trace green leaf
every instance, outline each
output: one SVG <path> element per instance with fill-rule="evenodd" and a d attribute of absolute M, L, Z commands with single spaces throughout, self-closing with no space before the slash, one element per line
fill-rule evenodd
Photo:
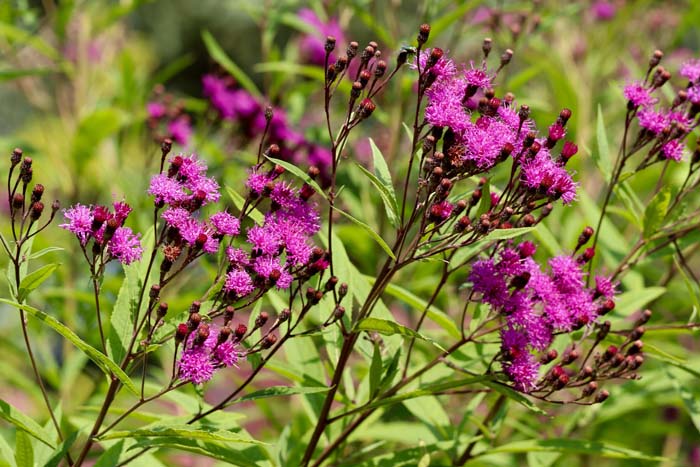
<path fill-rule="evenodd" d="M 249 437 L 223 430 L 198 428 L 189 425 L 175 426 L 165 426 L 122 431 L 115 431 L 106 434 L 99 439 L 105 440 L 129 438 L 133 439 L 146 438 L 180 438 L 191 440 L 200 440 L 210 442 L 218 442 L 252 444 L 266 444 Z"/>
<path fill-rule="evenodd" d="M 283 168 L 299 178 L 312 187 L 318 193 L 325 198 L 327 198 L 325 193 L 316 181 L 312 180 L 310 176 L 298 167 L 290 162 L 282 160 L 269 157 L 266 156 L 267 159 L 273 163 L 282 166 Z"/>
<path fill-rule="evenodd" d="M 260 467 L 260 461 L 265 459 L 258 445 L 242 449 L 238 446 L 229 446 L 223 443 L 213 443 L 195 439 L 190 439 L 186 437 L 157 437 L 142 439 L 130 449 L 151 448 L 164 448 L 175 449 L 209 457 L 222 461 L 229 465 L 245 467 Z"/>
<path fill-rule="evenodd" d="M 506 453 L 545 452 L 557 452 L 577 454 L 585 454 L 609 458 L 624 459 L 635 459 L 651 461 L 663 461 L 668 460 L 662 457 L 646 455 L 640 452 L 597 441 L 569 439 L 537 439 L 533 440 L 526 440 L 513 442 L 492 448 L 477 454 L 474 457 L 484 456 L 493 454 Z"/>
<path fill-rule="evenodd" d="M 0 298 L 0 302 L 7 304 L 24 311 L 43 322 L 74 344 L 79 349 L 85 353 L 107 376 L 113 375 L 131 392 L 136 395 L 140 393 L 134 383 L 119 366 L 105 355 L 84 341 L 71 330 L 51 316 L 37 309 L 30 306 L 24 305 L 5 299 Z"/>
<path fill-rule="evenodd" d="M 18 301 L 23 302 L 31 292 L 41 285 L 46 280 L 50 277 L 53 272 L 57 269 L 60 264 L 56 263 L 52 263 L 44 266 L 29 274 L 21 281 L 18 296 Z"/>
<path fill-rule="evenodd" d="M 674 387 L 683 401 L 687 412 L 690 418 L 698 431 L 700 432 L 700 400 L 697 388 L 694 395 L 691 391 L 691 388 L 686 384 L 682 384 L 672 372 L 666 369 L 666 372 Z"/>
<path fill-rule="evenodd" d="M 27 259 L 30 260 L 37 259 L 49 253 L 59 251 L 64 251 L 64 248 L 58 247 L 48 247 L 43 249 L 42 249 L 27 256 Z"/>
<path fill-rule="evenodd" d="M 245 203 L 245 199 L 236 191 L 227 185 L 225 188 L 232 200 L 237 209 L 241 210 Z M 254 208 L 249 211 L 247 215 L 254 221 L 259 224 L 262 224 L 264 221 L 264 216 L 258 209 Z"/>
<path fill-rule="evenodd" d="M 125 445 L 124 439 L 116 443 L 103 452 L 101 456 L 97 460 L 93 467 L 113 467 L 119 463 L 119 459 L 124 449 Z"/>
<path fill-rule="evenodd" d="M 664 294 L 667 289 L 664 287 L 656 286 L 632 291 L 624 292 L 617 297 L 615 301 L 616 305 L 614 311 L 615 315 L 626 316 L 641 309 L 646 305 Z"/>
<path fill-rule="evenodd" d="M 373 331 L 388 336 L 397 334 L 402 336 L 414 338 L 426 341 L 434 345 L 441 350 L 445 350 L 441 346 L 434 341 L 411 329 L 392 321 L 370 317 L 363 319 L 357 323 L 356 328 L 357 330 L 366 331 Z"/>
<path fill-rule="evenodd" d="M 211 57 L 220 65 L 246 90 L 260 100 L 264 98 L 254 83 L 227 55 L 215 39 L 209 32 L 205 30 L 201 34 L 206 48 Z"/>
<path fill-rule="evenodd" d="M 592 157 L 595 163 L 601 171 L 607 183 L 609 183 L 612 175 L 612 165 L 610 157 L 609 146 L 604 119 L 601 106 L 599 104 L 597 115 L 596 133 L 597 147 L 597 151 L 593 152 Z"/>
<path fill-rule="evenodd" d="M 485 213 L 490 209 L 491 205 L 490 186 L 490 182 L 487 180 L 485 184 L 481 188 L 481 196 L 480 200 L 475 217 L 477 219 L 479 219 L 481 215 Z"/>
<path fill-rule="evenodd" d="M 4 437 L 0 435 L 0 467 L 15 467 L 14 455 L 14 451 Z"/>
<path fill-rule="evenodd" d="M 81 120 L 73 140 L 71 158 L 74 162 L 79 175 L 87 165 L 87 161 L 92 158 L 96 149 L 103 140 L 112 135 L 119 130 L 125 121 L 123 113 L 115 108 L 103 108 L 95 111 Z"/>
<path fill-rule="evenodd" d="M 654 235 L 663 224 L 671 200 L 672 188 L 667 185 L 662 188 L 652 199 L 648 205 L 644 213 L 643 230 L 643 235 L 645 239 L 647 239 Z"/>
<path fill-rule="evenodd" d="M 34 467 L 34 453 L 30 438 L 24 431 L 17 431 L 15 443 L 15 460 L 18 467 Z"/>
<path fill-rule="evenodd" d="M 287 396 L 299 394 L 308 394 L 326 392 L 331 389 L 327 387 L 299 387 L 277 386 L 273 386 L 253 392 L 231 402 L 231 404 L 247 401 L 273 397 Z"/>
<path fill-rule="evenodd" d="M 382 239 L 380 235 L 373 230 L 370 226 L 363 222 L 357 219 L 348 213 L 340 209 L 333 207 L 333 209 L 360 227 L 368 233 L 374 240 L 392 259 L 397 260 L 395 255 L 387 243 Z"/>
<path fill-rule="evenodd" d="M 144 281 L 148 281 L 146 275 L 148 268 L 149 260 L 145 258 L 140 261 L 123 266 L 124 272 L 124 278 L 117 297 L 110 319 L 110 327 L 107 339 L 107 347 L 109 355 L 115 362 L 122 362 L 126 355 L 128 346 L 133 335 L 135 322 L 148 305 L 148 300 L 144 299 L 140 310 L 136 309 L 139 301 L 139 297 Z M 141 242 L 144 252 L 152 251 L 154 240 L 154 231 L 150 228 L 142 238 Z"/>
<path fill-rule="evenodd" d="M 381 185 L 383 189 L 378 186 L 380 193 L 385 193 L 381 196 L 384 199 L 386 210 L 392 225 L 397 226 L 399 217 L 399 209 L 391 175 L 383 155 L 372 138 L 369 138 L 373 158 L 374 174 Z"/>
<path fill-rule="evenodd" d="M 505 385 L 495 381 L 487 381 L 483 384 L 503 395 L 535 413 L 544 415 L 547 413 L 535 405 L 525 396 L 511 388 Z"/>
<path fill-rule="evenodd" d="M 389 190 L 377 177 L 360 164 L 356 163 L 357 167 L 368 177 L 370 181 L 378 190 L 384 204 L 386 214 L 389 221 L 392 226 L 397 227 L 399 223 L 398 209 L 396 199 L 394 198 L 393 187 Z"/>
<path fill-rule="evenodd" d="M 375 395 L 379 385 L 382 373 L 383 365 L 381 353 L 381 349 L 377 342 L 374 342 L 374 348 L 369 373 L 370 399 L 372 399 Z"/>
<path fill-rule="evenodd" d="M 0 399 L 0 418 L 8 422 L 16 427 L 21 431 L 25 432 L 41 442 L 54 449 L 54 446 L 50 440 L 54 439 L 53 435 L 47 431 L 32 419 L 15 408 L 4 400 Z"/>
<path fill-rule="evenodd" d="M 41 76 L 56 73 L 56 70 L 48 68 L 37 68 L 33 69 L 14 69 L 0 70 L 0 82 L 10 81 L 16 79 L 23 78 L 29 76 Z"/>

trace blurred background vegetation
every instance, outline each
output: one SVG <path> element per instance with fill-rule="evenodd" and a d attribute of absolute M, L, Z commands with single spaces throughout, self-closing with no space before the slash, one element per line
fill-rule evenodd
<path fill-rule="evenodd" d="M 582 227 L 596 223 L 607 157 L 600 157 L 601 129 L 606 133 L 613 159 L 621 137 L 626 105 L 620 89 L 626 81 L 643 77 L 650 54 L 657 48 L 666 53 L 662 64 L 673 72 L 685 59 L 700 57 L 700 1 L 486 1 L 442 0 L 419 2 L 398 0 L 300 1 L 135 0 L 57 1 L 4 0 L 0 6 L 0 152 L 19 146 L 34 160 L 34 176 L 61 205 L 100 203 L 123 198 L 137 208 L 150 205 L 144 192 L 160 153 L 156 140 L 170 130 L 150 115 L 146 104 L 157 101 L 167 106 L 166 120 L 184 116 L 193 129 L 190 139 L 176 149 L 197 152 L 228 187 L 239 188 L 260 141 L 239 122 L 221 119 L 202 93 L 202 75 L 233 73 L 235 84 L 284 112 L 289 126 L 299 130 L 306 142 L 322 147 L 329 142 L 322 124 L 322 69 L 312 62 L 305 37 L 326 35 L 299 14 L 309 8 L 321 23 L 340 29 L 339 51 L 351 40 L 377 42 L 390 66 L 399 47 L 414 43 L 418 25 L 426 21 L 434 26 L 428 45 L 443 47 L 457 62 L 480 61 L 482 38 L 492 36 L 496 58 L 506 47 L 515 51 L 512 63 L 499 76 L 497 93 L 513 92 L 518 103 L 528 103 L 541 129 L 550 124 L 564 106 L 573 110 L 568 136 L 582 149 L 573 162 L 581 187 L 578 204 L 556 209 L 536 234 L 542 253 L 557 254 L 573 247 Z M 696 331 L 668 330 L 649 333 L 644 344 L 662 350 L 643 367 L 642 380 L 613 386 L 607 403 L 577 411 L 570 407 L 545 407 L 546 417 L 514 406 L 499 428 L 498 440 L 551 436 L 601 440 L 670 459 L 662 465 L 700 465 L 700 340 Z M 623 277 L 620 310 L 654 309 L 653 325 L 695 321 L 700 292 L 697 282 L 675 270 L 672 251 L 662 250 Z M 63 263 L 58 276 L 35 300 L 94 344 L 97 337 L 86 332 L 94 326 L 87 276 L 77 255 L 70 254 L 73 238 L 54 226 L 36 240 L 35 249 L 53 245 L 65 247 L 44 259 Z M 373 138 L 390 161 L 395 180 L 402 180 L 407 142 L 402 123 L 412 120 L 413 75 L 407 68 L 378 101 L 377 124 L 362 126 L 348 150 L 348 158 L 369 165 L 368 136 Z M 96 383 L 84 357 L 47 330 L 32 323 L 45 379 L 62 400 L 62 410 L 76 424 L 88 416 Z M 636 240 L 647 197 L 660 175 L 655 168 L 629 181 L 636 196 L 617 196 L 602 238 L 598 267 L 610 271 Z M 14 312 L 0 307 L 0 395 L 41 418 L 40 397 L 27 367 Z M 399 440 L 410 446 L 450 437 L 443 428 L 454 422 L 451 412 L 461 407 L 448 402 L 429 419 L 417 407 L 392 414 L 392 420 L 360 435 L 369 440 Z M 353 164 L 344 166 L 342 204 L 380 232 L 388 231 L 378 196 Z M 530 453 L 526 456 L 503 453 L 475 461 L 473 465 L 636 465 L 637 461 L 603 460 L 583 454 Z M 275 444 L 269 436 L 303 414 L 286 412 L 286 401 L 244 406 L 246 429 Z M 355 265 L 366 275 L 376 272 L 379 249 L 366 234 L 350 223 L 338 230 Z M 169 299 L 172 308 L 184 308 L 203 291 L 214 266 L 205 264 L 179 282 Z M 430 266 L 406 272 L 398 281 L 416 295 L 427 298 L 436 279 Z M 412 307 L 386 299 L 398 320 L 412 321 Z M 449 310 L 460 301 L 456 283 L 452 293 L 440 297 L 439 308 Z M 105 289 L 117 293 L 120 274 L 116 268 L 105 280 Z M 686 174 L 687 162 L 671 168 L 669 184 Z M 696 272 L 700 263 L 692 260 L 697 235 L 683 245 Z M 612 321 L 633 322 L 632 313 L 616 311 Z M 149 209 L 133 222 L 142 231 L 148 225 Z M 268 372 L 269 380 L 285 379 L 283 372 Z M 213 400 L 224 380 L 208 389 Z M 211 58 L 219 51 L 231 61 Z M 6 217 L 0 217 L 0 229 L 7 230 Z M 482 411 L 478 404 L 460 409 Z"/>

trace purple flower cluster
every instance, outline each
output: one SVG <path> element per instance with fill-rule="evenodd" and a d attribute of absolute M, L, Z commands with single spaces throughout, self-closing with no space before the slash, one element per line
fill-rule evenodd
<path fill-rule="evenodd" d="M 700 60 L 690 60 L 683 64 L 680 70 L 680 75 L 688 79 L 687 87 L 677 92 L 676 98 L 670 107 L 665 107 L 659 104 L 660 99 L 654 97 L 655 92 L 670 79 L 671 74 L 660 65 L 642 82 L 634 82 L 624 86 L 623 93 L 628 102 L 628 110 L 634 115 L 641 130 L 638 142 L 639 147 L 653 142 L 649 155 L 658 155 L 659 159 L 678 161 L 682 160 L 685 146 L 684 142 L 685 138 L 697 124 L 696 117 L 700 110 Z M 660 51 L 656 51 L 653 56 L 651 62 L 654 67 L 658 63 L 663 55 Z"/>
<path fill-rule="evenodd" d="M 228 247 L 226 251 L 229 262 L 229 266 L 223 291 L 229 302 L 249 295 L 259 285 L 273 285 L 280 289 L 288 289 L 296 276 L 305 276 L 305 267 L 309 275 L 324 270 L 328 265 L 327 258 L 311 245 L 311 238 L 321 227 L 316 205 L 308 201 L 310 194 L 307 189 L 297 190 L 286 182 L 278 179 L 282 171 L 278 166 L 266 172 L 259 166 L 251 171 L 247 183 L 251 197 L 257 199 L 261 197 L 269 197 L 271 206 L 262 223 L 254 225 L 248 229 L 246 238 L 249 248 L 249 252 L 242 248 Z"/>
<path fill-rule="evenodd" d="M 575 199 L 577 186 L 564 165 L 578 150 L 572 142 L 565 142 L 560 157 L 553 157 L 552 150 L 557 142 L 564 139 L 566 132 L 565 125 L 570 115 L 569 111 L 563 112 L 555 124 L 551 125 L 547 136 L 538 138 L 534 122 L 528 118 L 529 112 L 526 106 L 517 109 L 512 95 L 508 95 L 503 99 L 496 97 L 491 87 L 495 74 L 487 69 L 485 61 L 478 67 L 472 62 L 459 73 L 453 63 L 438 49 L 424 51 L 419 58 L 420 66 L 426 71 L 430 85 L 426 92 L 428 103 L 425 112 L 425 120 L 435 127 L 447 130 L 451 141 L 448 149 L 444 151 L 454 166 L 459 166 L 470 175 L 486 172 L 511 155 L 521 169 L 520 176 L 522 184 L 531 192 L 554 199 L 561 199 L 566 205 Z"/>
<path fill-rule="evenodd" d="M 189 115 L 185 113 L 181 105 L 174 103 L 171 95 L 165 93 L 162 87 L 159 87 L 156 93 L 155 100 L 148 102 L 146 108 L 148 117 L 147 122 L 155 141 L 161 141 L 165 138 L 170 138 L 177 143 L 183 146 L 187 146 L 192 136 L 193 132 Z"/>
<path fill-rule="evenodd" d="M 194 155 L 186 156 L 178 155 L 171 158 L 168 170 L 152 177 L 148 193 L 154 197 L 157 207 L 166 207 L 161 215 L 168 227 L 165 251 L 167 260 L 173 262 L 179 257 L 183 247 L 188 247 L 191 253 L 216 253 L 219 248 L 219 242 L 225 236 L 236 236 L 240 229 L 240 220 L 225 211 L 214 213 L 206 222 L 196 217 L 197 211 L 206 204 L 217 202 L 220 196 L 218 182 L 206 175 L 207 165 Z"/>
<path fill-rule="evenodd" d="M 265 106 L 247 91 L 240 88 L 235 88 L 232 77 L 219 77 L 209 74 L 202 78 L 204 96 L 208 98 L 212 108 L 216 110 L 222 119 L 236 122 L 245 136 L 252 139 L 261 137 L 267 125 Z M 326 148 L 308 141 L 303 134 L 299 133 L 291 127 L 283 110 L 275 107 L 270 121 L 266 141 L 276 144 L 280 147 L 279 157 L 299 164 L 312 165 L 317 167 L 324 173 L 329 169 L 331 162 L 331 152 Z"/>
<path fill-rule="evenodd" d="M 539 364 L 535 352 L 545 352 L 553 341 L 554 333 L 572 331 L 595 321 L 600 314 L 611 309 L 615 287 L 607 277 L 596 277 L 596 288 L 589 289 L 585 285 L 583 266 L 592 256 L 592 250 L 587 250 L 579 257 L 563 255 L 551 258 L 545 271 L 532 257 L 536 249 L 531 242 L 524 242 L 515 248 L 504 247 L 495 258 L 477 261 L 473 266 L 469 278 L 474 292 L 481 294 L 482 300 L 503 317 L 505 326 L 501 332 L 503 369 L 518 390 L 529 392 L 537 387 Z"/>
<path fill-rule="evenodd" d="M 92 239 L 101 252 L 106 250 L 108 256 L 102 259 L 105 263 L 112 259 L 116 259 L 122 263 L 127 265 L 140 259 L 143 251 L 139 239 L 140 234 L 134 234 L 129 227 L 124 227 L 124 223 L 132 209 L 124 202 L 114 202 L 112 213 L 106 206 L 86 206 L 77 204 L 64 211 L 64 215 L 68 221 L 60 226 L 76 235 L 83 248 Z"/>
<path fill-rule="evenodd" d="M 237 343 L 231 339 L 232 334 L 228 326 L 218 330 L 217 325 L 202 323 L 190 331 L 185 326 L 184 331 L 189 331 L 184 343 L 182 353 L 178 365 L 179 379 L 197 384 L 201 384 L 210 380 L 216 369 L 233 366 L 238 362 L 241 356 Z"/>

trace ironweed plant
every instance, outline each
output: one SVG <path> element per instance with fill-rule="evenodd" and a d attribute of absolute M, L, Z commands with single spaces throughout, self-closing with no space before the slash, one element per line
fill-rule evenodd
<path fill-rule="evenodd" d="M 461 465 L 485 456 L 544 451 L 651 460 L 660 459 L 612 444 L 568 438 L 570 431 L 556 437 L 495 443 L 510 404 L 538 413 L 561 406 L 584 413 L 607 401 L 620 381 L 642 379 L 646 360 L 656 357 L 694 375 L 698 373 L 642 340 L 649 330 L 690 330 L 698 325 L 665 323 L 641 305 L 620 298 L 623 278 L 641 262 L 670 251 L 676 271 L 697 285 L 688 257 L 698 225 L 697 191 L 700 149 L 684 154 L 700 114 L 700 61 L 685 62 L 679 73 L 686 81 L 679 90 L 666 89 L 678 80 L 660 64 L 664 53 L 655 50 L 642 77 L 625 85 L 624 135 L 606 178 L 600 211 L 575 237 L 560 239 L 574 247 L 555 252 L 543 245 L 549 214 L 576 204 L 582 195 L 579 176 L 571 167 L 580 150 L 566 135 L 574 110 L 565 108 L 536 123 L 529 106 L 498 86 L 501 74 L 515 56 L 509 48 L 496 55 L 492 39 L 483 40 L 481 55 L 461 64 L 443 48 L 428 46 L 432 27 L 421 25 L 414 43 L 388 55 L 376 43 L 344 42 L 336 24 L 320 23 L 338 32 L 317 43 L 306 37 L 305 60 L 321 72 L 321 143 L 296 130 L 281 110 L 245 90 L 225 70 L 236 72 L 210 34 L 204 40 L 223 70 L 204 75 L 205 125 L 257 138 L 257 153 L 241 188 L 210 175 L 204 157 L 173 150 L 174 144 L 192 147 L 192 118 L 158 86 L 148 106 L 147 128 L 162 144 L 149 184 L 139 189 L 148 202 L 115 198 L 111 206 L 80 201 L 61 211 L 57 200 L 46 210 L 43 185 L 33 183 L 36 164 L 19 149 L 13 150 L 7 172 L 7 214 L 11 237 L 0 237 L 8 260 L 9 297 L 0 300 L 17 311 L 27 358 L 44 405 L 44 426 L 3 400 L 1 417 L 16 427 L 14 451 L 3 439 L 0 453 L 9 464 L 32 465 L 35 458 L 47 465 L 159 465 L 158 454 L 179 450 L 242 466 Z M 59 248 L 32 249 L 33 240 L 66 233 L 75 237 L 72 251 L 89 274 L 88 292 L 90 333 L 81 333 L 52 310 L 31 305 L 42 283 L 52 278 L 59 264 L 29 265 Z M 48 326 L 82 353 L 98 389 L 78 415 L 69 418 L 43 376 L 32 333 L 33 321 Z M 380 135 L 388 117 L 381 110 L 384 94 L 404 76 L 412 80 L 409 121 L 400 160 L 388 160 L 370 138 L 371 165 L 353 162 L 355 135 Z M 653 192 L 646 194 L 643 224 L 632 248 L 596 259 L 600 244 L 615 226 L 610 217 L 614 196 L 641 205 L 630 182 L 658 165 L 663 167 Z M 264 406 L 275 423 L 262 430 L 241 424 L 238 409 L 246 402 L 288 396 L 302 400 L 303 414 L 286 414 L 282 405 Z M 354 196 L 382 202 L 381 229 L 374 229 L 362 211 L 349 209 L 343 193 L 355 189 L 347 174 L 351 169 L 372 191 Z M 373 273 L 353 265 L 351 245 L 337 230 L 349 224 L 371 246 Z M 401 424 L 417 418 L 435 432 L 434 441 L 415 446 Z M 665 182 L 665 173 L 689 159 L 680 187 Z M 427 300 L 411 292 L 411 278 L 428 276 Z M 411 317 L 387 306 L 392 297 L 410 305 Z M 397 433 L 373 442 L 372 425 Z M 607 147 L 604 121 L 599 118 L 599 145 Z M 320 20 L 307 10 L 299 18 L 314 25 Z M 431 419 L 443 414 L 452 425 L 447 429 Z M 111 285 L 116 275 L 123 282 L 115 296 Z M 263 443 L 272 429 L 276 445 Z M 140 230 L 138 219 L 150 219 L 148 227 Z M 190 274 L 198 267 L 208 271 L 206 276 Z M 269 383 L 272 373 L 286 380 Z M 58 217 L 61 230 L 49 229 Z"/>

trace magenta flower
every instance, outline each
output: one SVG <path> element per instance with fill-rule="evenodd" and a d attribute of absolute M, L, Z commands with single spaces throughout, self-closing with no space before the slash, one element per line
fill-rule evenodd
<path fill-rule="evenodd" d="M 654 104 L 657 100 L 651 96 L 651 91 L 640 82 L 635 82 L 625 86 L 623 93 L 625 97 L 634 107 L 645 106 Z"/>
<path fill-rule="evenodd" d="M 236 344 L 229 340 L 227 334 L 224 340 L 218 328 L 214 325 L 200 324 L 200 328 L 206 325 L 208 334 L 204 342 L 198 341 L 198 330 L 191 332 L 184 344 L 182 355 L 178 363 L 178 375 L 180 379 L 197 384 L 201 384 L 210 380 L 217 369 L 235 365 L 241 357 Z"/>
<path fill-rule="evenodd" d="M 614 18 L 617 10 L 614 4 L 608 1 L 603 0 L 599 0 L 591 5 L 590 10 L 596 20 L 603 21 L 608 21 Z"/>
<path fill-rule="evenodd" d="M 666 143 L 661 149 L 661 153 L 665 159 L 673 160 L 677 162 L 681 161 L 683 157 L 684 149 L 684 144 L 680 141 L 677 138 Z"/>
<path fill-rule="evenodd" d="M 108 251 L 110 255 L 118 260 L 123 264 L 127 265 L 132 263 L 132 262 L 140 260 L 143 252 L 139 238 L 140 234 L 134 235 L 131 229 L 127 227 L 121 227 L 116 229 L 113 236 L 108 243 Z"/>
<path fill-rule="evenodd" d="M 680 75 L 686 77 L 690 82 L 695 83 L 700 80 L 700 60 L 694 59 L 685 62 L 681 67 L 680 71 Z"/>
<path fill-rule="evenodd" d="M 299 46 L 300 53 L 304 61 L 314 65 L 323 66 L 325 62 L 325 40 L 327 36 L 333 36 L 338 44 L 345 44 L 344 34 L 335 18 L 330 18 L 326 21 L 322 20 L 314 11 L 308 8 L 303 8 L 297 14 L 300 20 L 312 27 L 315 33 L 303 35 Z M 336 57 L 331 57 L 330 63 L 334 62 Z"/>
<path fill-rule="evenodd" d="M 189 117 L 185 115 L 181 115 L 168 123 L 168 131 L 174 141 L 181 145 L 186 146 L 189 142 L 193 132 Z"/>
<path fill-rule="evenodd" d="M 65 218 L 69 220 L 69 223 L 61 224 L 58 226 L 65 229 L 75 234 L 83 245 L 85 245 L 92 231 L 93 214 L 90 208 L 80 204 L 76 204 L 75 206 L 63 211 Z"/>
<path fill-rule="evenodd" d="M 166 107 L 162 103 L 158 102 L 147 102 L 147 112 L 150 118 L 159 119 L 166 115 Z"/>
<path fill-rule="evenodd" d="M 225 292 L 234 292 L 239 297 L 243 297 L 254 291 L 254 286 L 251 278 L 249 274 L 242 270 L 233 270 L 228 273 L 223 289 Z"/>
<path fill-rule="evenodd" d="M 216 232 L 222 235 L 226 235 L 233 236 L 238 234 L 240 229 L 240 221 L 226 211 L 216 213 L 210 217 L 210 222 L 213 226 Z"/>

